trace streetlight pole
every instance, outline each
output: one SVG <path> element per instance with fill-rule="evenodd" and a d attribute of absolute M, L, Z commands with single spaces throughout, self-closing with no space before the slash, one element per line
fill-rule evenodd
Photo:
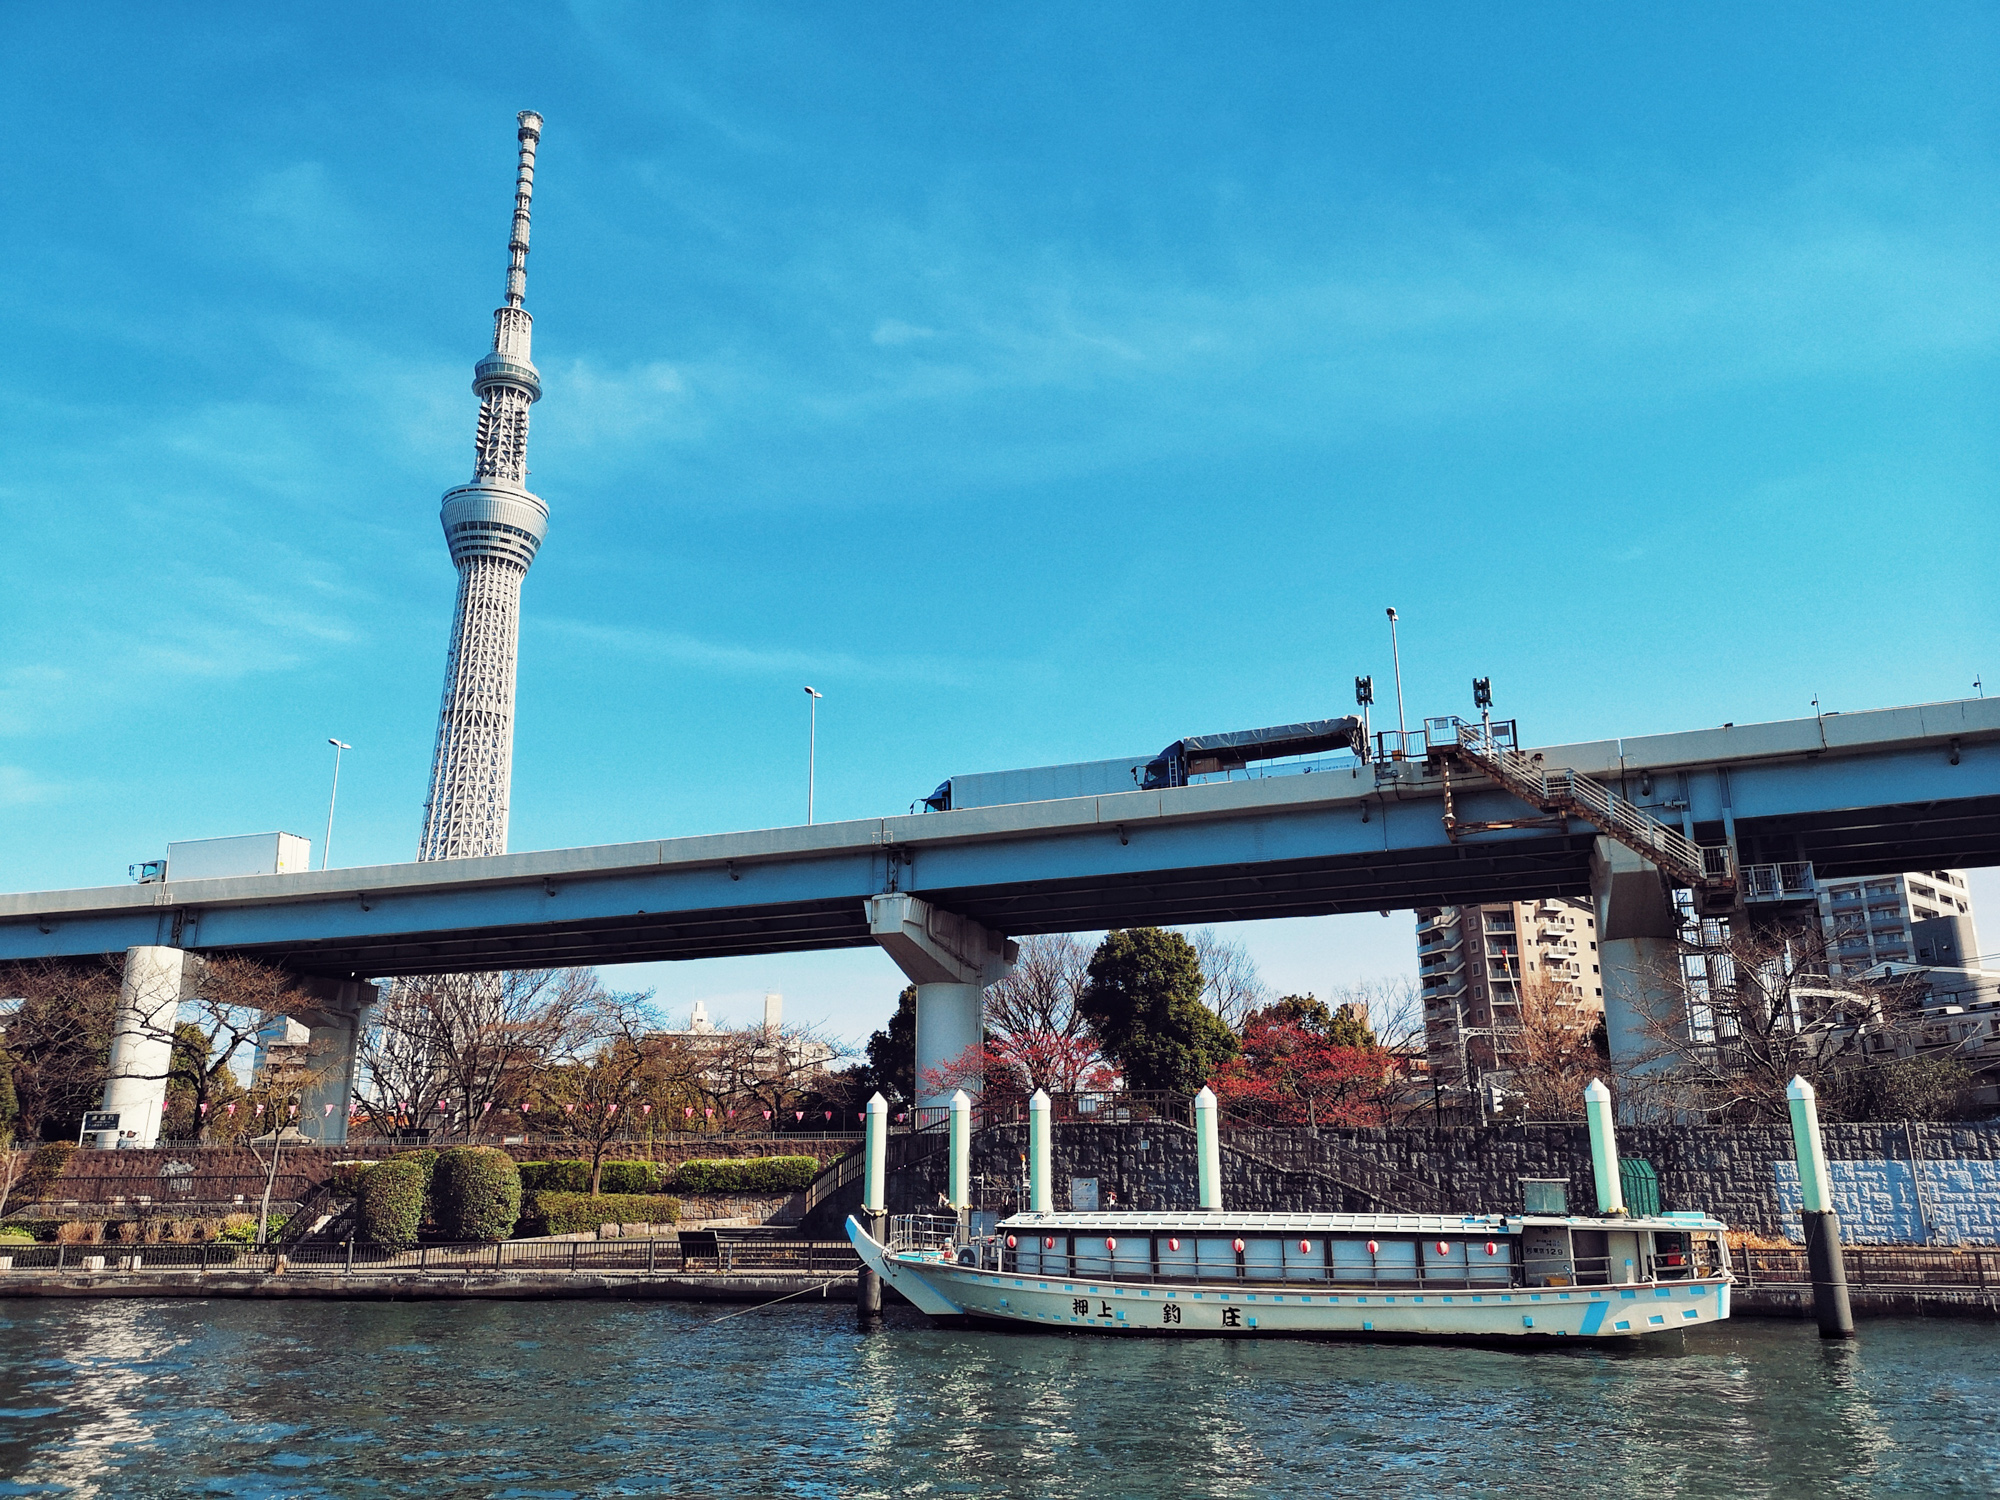
<path fill-rule="evenodd" d="M 807 825 L 812 824 L 814 817 L 814 801 L 816 746 L 816 717 L 817 703 L 824 695 L 808 684 L 804 690 L 811 700 L 809 728 L 808 786 Z"/>
<path fill-rule="evenodd" d="M 1392 639 L 1392 655 L 1397 693 L 1399 733 L 1404 736 L 1408 733 L 1404 714 L 1404 701 L 1400 667 L 1399 647 L 1397 634 L 1398 616 L 1395 607 L 1388 607 L 1387 617 L 1391 627 Z"/>
<path fill-rule="evenodd" d="M 329 809 L 326 832 L 322 853 L 322 870 L 327 868 L 330 857 L 331 838 L 337 794 L 341 752 L 354 747 L 335 738 L 329 738 L 328 743 L 334 747 L 336 752 L 329 802 Z"/>

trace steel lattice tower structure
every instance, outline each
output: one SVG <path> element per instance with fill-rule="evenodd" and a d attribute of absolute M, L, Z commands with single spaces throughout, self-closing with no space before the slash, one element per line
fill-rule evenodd
<path fill-rule="evenodd" d="M 518 115 L 519 161 L 504 302 L 496 311 L 492 350 L 476 364 L 473 388 L 480 398 L 474 478 L 444 495 L 440 519 L 459 579 L 419 861 L 505 853 L 507 840 L 521 585 L 547 530 L 548 506 L 525 488 L 529 408 L 542 392 L 531 356 L 532 319 L 523 306 L 535 159 L 543 121 L 540 115 L 526 110 Z"/>

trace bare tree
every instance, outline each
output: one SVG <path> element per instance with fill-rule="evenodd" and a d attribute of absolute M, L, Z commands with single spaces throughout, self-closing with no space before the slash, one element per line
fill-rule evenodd
<path fill-rule="evenodd" d="M 581 1010 L 579 1026 L 565 1054 L 546 1056 L 528 1082 L 530 1092 L 522 1113 L 548 1132 L 567 1137 L 588 1154 L 591 1165 L 591 1193 L 600 1191 L 603 1162 L 612 1143 L 635 1130 L 652 1064 L 647 1038 L 658 1026 L 649 994 L 622 994 L 599 990 Z"/>
<path fill-rule="evenodd" d="M 26 1138 L 46 1137 L 53 1126 L 58 1137 L 70 1136 L 84 1112 L 97 1107 L 104 1082 L 119 984 L 118 970 L 100 960 L 78 961 L 33 960 L 7 965 L 0 975 L 0 992 L 22 1001 L 8 1023 L 7 1052 L 11 1056 L 21 1135 Z"/>
<path fill-rule="evenodd" d="M 1641 976 L 1624 998 L 1638 1017 L 1644 1043 L 1638 1065 L 1619 1080 L 1630 1101 L 1644 1112 L 1720 1120 L 1783 1121 L 1787 1116 L 1786 1086 L 1798 1075 L 1832 1098 L 1839 1075 L 1894 1057 L 1903 1045 L 1921 1034 L 1918 994 L 1905 984 L 1867 985 L 1830 976 L 1820 928 L 1740 928 L 1710 918 L 1685 930 L 1671 971 Z"/>
<path fill-rule="evenodd" d="M 1028 936 L 1019 941 L 1017 959 L 1012 972 L 985 990 L 985 1019 L 988 1032 L 1005 1039 L 1035 1035 L 1074 1040 L 1088 1031 L 1088 1023 L 1076 1006 L 1087 980 L 1092 947 L 1071 933 Z"/>
<path fill-rule="evenodd" d="M 1231 1030 L 1240 1032 L 1248 1015 L 1269 1003 L 1270 994 L 1245 943 L 1223 937 L 1214 927 L 1203 927 L 1184 934 L 1194 949 L 1204 977 L 1203 1001 Z"/>
<path fill-rule="evenodd" d="M 1382 1119 L 1395 1122 L 1435 1102 L 1421 1078 L 1426 1064 L 1426 1037 L 1421 989 L 1414 975 L 1364 977 L 1333 986 L 1325 1002 L 1337 1020 L 1343 1016 L 1363 1023 L 1386 1058 L 1374 1102 Z"/>
<path fill-rule="evenodd" d="M 694 1050 L 695 1089 L 703 1098 L 702 1110 L 722 1110 L 726 1129 L 730 1111 L 743 1110 L 780 1120 L 823 1082 L 832 1065 L 851 1054 L 817 1027 L 802 1025 L 771 1027 L 759 1025 L 719 1031 L 703 1038 Z"/>
<path fill-rule="evenodd" d="M 1552 1121 L 1584 1118 L 1584 1088 L 1606 1070 L 1607 1058 L 1599 1051 L 1596 1040 L 1601 1014 L 1580 1004 L 1568 985 L 1537 977 L 1524 981 L 1520 991 L 1518 1028 L 1494 1039 L 1502 1067 L 1511 1070 L 1511 1087 L 1527 1119 Z"/>
<path fill-rule="evenodd" d="M 399 981 L 373 1018 L 361 1055 L 363 1110 L 377 1129 L 397 1125 L 424 1128 L 439 1136 L 474 1137 L 488 1124 L 495 1109 L 517 1106 L 530 1074 L 546 1060 L 569 1056 L 591 1033 L 607 993 L 596 970 L 574 967 L 426 977 Z"/>

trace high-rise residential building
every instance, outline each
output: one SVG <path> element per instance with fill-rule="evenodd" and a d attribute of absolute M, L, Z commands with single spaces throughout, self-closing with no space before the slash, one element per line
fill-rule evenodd
<path fill-rule="evenodd" d="M 1819 881 L 1819 912 L 1828 947 L 1829 970 L 1834 976 L 1852 976 L 1878 963 L 1942 962 L 1940 955 L 1917 953 L 1912 924 L 1942 917 L 1962 918 L 1952 925 L 1968 936 L 1953 943 L 1970 951 L 1948 956 L 1954 965 L 1967 963 L 1978 954 L 1965 871 L 1941 870 Z"/>
<path fill-rule="evenodd" d="M 473 388 L 480 398 L 473 480 L 446 493 L 440 516 L 459 582 L 419 857 L 420 861 L 505 853 L 507 845 L 521 585 L 547 530 L 548 506 L 525 488 L 529 408 L 542 392 L 531 356 L 532 319 L 523 305 L 535 158 L 543 119 L 531 111 L 518 115 L 517 184 L 503 305 L 496 310 L 492 349 L 476 366 Z"/>
<path fill-rule="evenodd" d="M 1532 986 L 1555 1000 L 1572 1004 L 1592 1020 L 1603 1013 L 1603 987 L 1593 910 L 1586 900 L 1550 898 L 1536 901 L 1418 909 L 1419 964 L 1429 1073 L 1444 1093 L 1511 1068 L 1521 1022 L 1523 989 Z"/>

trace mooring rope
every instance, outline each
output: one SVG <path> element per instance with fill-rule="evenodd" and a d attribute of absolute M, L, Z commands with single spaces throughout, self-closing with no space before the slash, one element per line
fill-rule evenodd
<path fill-rule="evenodd" d="M 711 1326 L 764 1309 L 816 1289 L 822 1290 L 833 1283 L 844 1280 L 854 1273 L 848 1272 L 840 1275 L 824 1278 L 815 1284 L 778 1298 L 705 1322 L 701 1326 Z"/>

